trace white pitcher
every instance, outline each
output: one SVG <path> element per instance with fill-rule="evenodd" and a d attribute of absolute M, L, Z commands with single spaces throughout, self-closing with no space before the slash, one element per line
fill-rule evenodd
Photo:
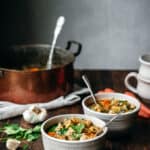
<path fill-rule="evenodd" d="M 128 74 L 125 78 L 125 85 L 128 89 L 137 94 L 141 97 L 144 98 L 143 100 L 148 103 L 150 103 L 150 80 L 148 80 L 144 78 L 139 74 L 141 73 L 132 72 Z M 129 81 L 130 77 L 131 79 L 132 77 L 136 79 L 137 80 L 137 84 L 136 87 L 132 86 L 130 82 Z"/>
<path fill-rule="evenodd" d="M 150 55 L 148 54 L 144 55 L 143 55 L 139 58 L 140 64 L 141 62 L 139 69 L 139 73 L 141 77 L 147 80 L 150 80 Z"/>

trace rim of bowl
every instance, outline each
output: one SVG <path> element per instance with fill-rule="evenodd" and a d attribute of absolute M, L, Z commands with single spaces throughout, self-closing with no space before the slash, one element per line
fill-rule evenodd
<path fill-rule="evenodd" d="M 62 117 L 66 118 L 67 117 L 74 117 L 72 116 L 77 117 L 87 119 L 92 121 L 93 122 L 91 119 L 92 118 L 95 120 L 99 121 L 105 125 L 106 123 L 104 121 L 93 116 L 82 114 L 65 114 L 61 115 L 58 115 L 50 118 L 43 122 L 42 126 L 41 127 L 41 133 L 49 139 L 57 142 L 64 143 L 68 143 L 73 144 L 82 143 L 91 142 L 96 140 L 105 136 L 108 130 L 108 127 L 106 127 L 103 129 L 103 133 L 102 133 L 94 138 L 86 140 L 81 141 L 77 140 L 73 141 L 62 140 L 49 136 L 44 129 L 44 127 L 49 121 Z"/>
<path fill-rule="evenodd" d="M 136 104 L 136 108 L 133 110 L 129 112 L 121 113 L 120 116 L 124 116 L 132 114 L 138 112 L 140 108 L 140 104 L 141 105 L 139 101 L 135 98 L 121 93 L 97 93 L 99 94 L 95 94 L 95 96 L 104 95 L 106 96 L 112 94 L 110 95 L 114 95 L 115 98 L 115 95 L 129 97 L 131 99 L 132 99 L 137 102 Z M 91 109 L 85 105 L 85 101 L 89 99 L 91 96 L 88 96 L 84 98 L 82 102 L 82 105 L 83 109 L 87 109 L 89 112 L 94 113 L 98 115 L 108 116 L 112 117 L 110 116 L 114 116 L 117 114 L 111 114 L 99 112 L 97 112 Z M 126 100 L 128 101 L 127 97 Z"/>

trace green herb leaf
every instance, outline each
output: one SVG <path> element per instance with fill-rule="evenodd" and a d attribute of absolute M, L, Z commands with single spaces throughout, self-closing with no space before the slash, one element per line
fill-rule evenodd
<path fill-rule="evenodd" d="M 71 126 L 74 131 L 78 134 L 82 133 L 82 132 L 85 127 L 85 125 L 81 123 L 80 124 L 74 125 Z"/>
<path fill-rule="evenodd" d="M 41 128 L 41 125 L 37 125 L 33 128 L 33 132 L 40 132 Z"/>
<path fill-rule="evenodd" d="M 11 138 L 19 140 L 23 140 L 32 141 L 37 140 L 40 136 L 40 127 L 42 126 L 38 125 L 37 125 L 33 128 L 29 129 L 25 129 L 21 127 L 17 124 L 6 124 L 5 126 L 4 124 L 3 131 L 5 134 L 6 132 L 6 136 L 1 140 L 5 139 L 5 141 L 9 138 Z"/>
<path fill-rule="evenodd" d="M 4 131 L 7 135 L 11 135 L 16 134 L 20 132 L 20 128 L 18 124 L 10 124 L 12 125 L 8 125 L 4 126 Z"/>
<path fill-rule="evenodd" d="M 27 129 L 29 130 L 25 132 L 23 138 L 24 139 L 28 139 L 28 136 L 32 134 L 32 129 Z"/>
<path fill-rule="evenodd" d="M 27 150 L 29 146 L 28 144 L 24 144 L 22 148 L 22 150 Z"/>
<path fill-rule="evenodd" d="M 40 136 L 40 134 L 36 133 L 31 133 L 33 134 L 28 134 L 27 138 L 25 139 L 30 142 L 31 141 L 37 140 Z"/>
<path fill-rule="evenodd" d="M 52 126 L 48 129 L 48 132 L 55 132 L 55 130 L 58 125 L 57 124 Z"/>
<path fill-rule="evenodd" d="M 82 135 L 82 134 L 73 133 L 72 136 L 73 139 L 75 140 L 79 140 Z"/>
<path fill-rule="evenodd" d="M 59 130 L 58 133 L 58 134 L 62 135 L 66 135 L 64 134 L 69 130 L 67 128 L 63 128 Z"/>

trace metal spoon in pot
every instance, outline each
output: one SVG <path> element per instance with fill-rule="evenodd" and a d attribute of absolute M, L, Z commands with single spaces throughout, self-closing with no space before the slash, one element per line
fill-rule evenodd
<path fill-rule="evenodd" d="M 90 83 L 88 79 L 84 74 L 82 77 L 82 78 L 84 81 L 89 90 L 90 93 L 93 100 L 96 105 L 98 104 L 99 105 L 97 102 L 91 87 Z"/>
<path fill-rule="evenodd" d="M 46 64 L 47 69 L 51 69 L 52 67 L 52 60 L 55 46 L 57 39 L 60 33 L 65 22 L 65 17 L 64 16 L 60 16 L 57 20 L 56 26 L 54 32 L 53 39 L 50 51 L 48 59 L 47 66 Z"/>

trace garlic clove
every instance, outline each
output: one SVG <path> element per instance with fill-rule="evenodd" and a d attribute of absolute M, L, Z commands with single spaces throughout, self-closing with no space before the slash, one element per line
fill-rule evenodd
<path fill-rule="evenodd" d="M 47 113 L 46 109 L 38 107 L 39 106 L 31 106 L 30 108 L 25 111 L 24 110 L 23 116 L 24 120 L 32 124 L 38 123 L 44 121 L 47 115 Z"/>
<path fill-rule="evenodd" d="M 42 109 L 42 113 L 40 113 L 38 117 L 39 117 L 39 119 L 41 122 L 44 121 L 47 116 L 47 112 L 45 108 L 44 110 L 42 107 L 41 111 Z"/>
<path fill-rule="evenodd" d="M 21 142 L 21 141 L 14 139 L 8 139 L 6 143 L 6 146 L 8 150 L 16 150 L 19 146 Z"/>
<path fill-rule="evenodd" d="M 23 112 L 23 116 L 24 120 L 28 122 L 30 120 L 31 120 L 32 111 L 28 110 L 27 110 Z"/>

